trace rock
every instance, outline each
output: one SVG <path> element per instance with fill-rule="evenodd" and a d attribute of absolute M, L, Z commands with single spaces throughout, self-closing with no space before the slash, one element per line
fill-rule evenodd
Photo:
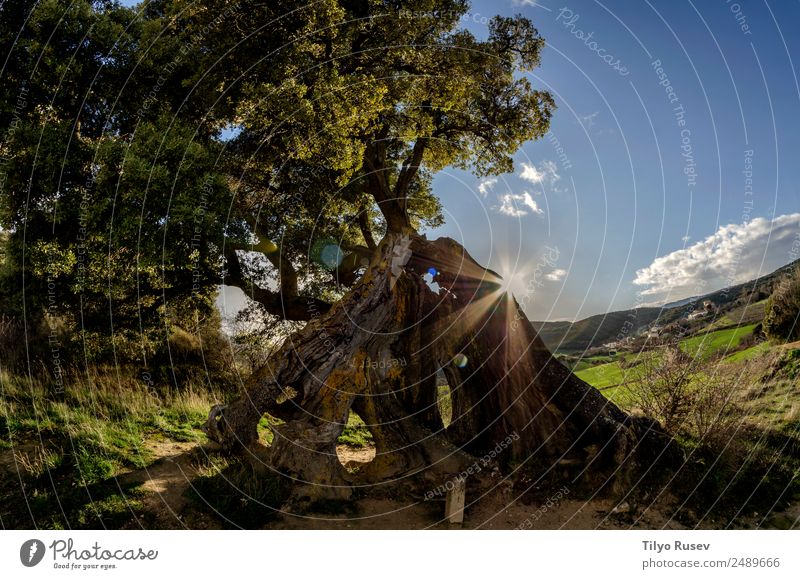
<path fill-rule="evenodd" d="M 625 501 L 615 506 L 612 510 L 612 514 L 625 514 L 631 512 L 631 505 L 626 501 Z"/>

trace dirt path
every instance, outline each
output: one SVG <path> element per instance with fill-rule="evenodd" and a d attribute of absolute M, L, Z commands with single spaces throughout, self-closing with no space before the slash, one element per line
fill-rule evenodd
<path fill-rule="evenodd" d="M 141 527 L 174 529 L 188 527 L 182 522 L 183 512 L 190 502 L 186 495 L 191 485 L 191 481 L 199 475 L 199 461 L 205 449 L 194 442 L 150 442 L 145 446 L 156 460 L 148 466 L 142 469 L 122 474 L 118 478 L 121 484 L 139 484 L 146 493 L 143 500 L 147 521 L 131 521 L 131 528 Z"/>

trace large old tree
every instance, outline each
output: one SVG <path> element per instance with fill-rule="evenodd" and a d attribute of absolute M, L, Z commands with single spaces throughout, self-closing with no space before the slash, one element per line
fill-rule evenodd
<path fill-rule="evenodd" d="M 447 167 L 467 168 L 482 177 L 512 171 L 512 156 L 522 143 L 543 136 L 556 106 L 550 94 L 533 86 L 526 74 L 538 66 L 544 42 L 528 19 L 497 17 L 476 34 L 463 29 L 467 0 L 151 0 L 131 10 L 109 0 L 54 0 L 40 4 L 11 0 L 0 5 L 2 41 L 8 55 L 2 70 L 4 160 L 0 220 L 10 239 L 1 283 L 26 290 L 9 302 L 28 318 L 49 308 L 80 331 L 80 351 L 120 358 L 120 336 L 128 336 L 130 358 L 145 368 L 177 327 L 200 333 L 200 319 L 213 319 L 213 296 L 218 284 L 241 287 L 266 315 L 294 329 L 264 366 L 247 378 L 237 399 L 211 410 L 207 434 L 227 448 L 252 450 L 259 445 L 257 425 L 265 412 L 281 419 L 270 448 L 272 465 L 294 477 L 307 494 L 344 493 L 353 482 L 336 458 L 336 443 L 351 410 L 364 419 L 376 443 L 378 456 L 358 475 L 370 482 L 424 472 L 439 478 L 454 475 L 468 462 L 510 437 L 515 441 L 500 459 L 549 469 L 573 463 L 614 481 L 660 452 L 652 422 L 632 419 L 556 361 L 496 274 L 476 263 L 459 243 L 450 239 L 429 240 L 419 232 L 442 222 L 441 207 L 431 188 L 433 174 Z M 445 429 L 437 405 L 437 374 L 444 372 L 452 395 L 453 420 Z"/>
<path fill-rule="evenodd" d="M 364 419 L 376 442 L 378 456 L 360 473 L 363 480 L 378 481 L 424 471 L 444 476 L 458 472 L 470 454 L 482 455 L 510 436 L 515 441 L 502 459 L 540 465 L 545 469 L 576 462 L 606 478 L 630 471 L 640 457 L 654 451 L 649 421 L 634 421 L 554 359 L 497 275 L 474 261 L 460 244 L 451 239 L 428 240 L 418 228 L 440 219 L 438 204 L 430 189 L 431 175 L 448 166 L 466 167 L 483 176 L 511 171 L 513 154 L 523 142 L 544 135 L 555 106 L 550 94 L 534 87 L 524 75 L 538 65 L 543 41 L 529 19 L 494 17 L 478 37 L 459 26 L 468 4 L 459 0 L 397 2 L 336 0 L 310 4 L 286 2 L 253 5 L 229 18 L 240 37 L 217 39 L 230 47 L 223 57 L 204 68 L 202 74 L 221 79 L 219 105 L 242 130 L 233 144 L 241 168 L 235 183 L 241 226 L 254 236 L 248 244 L 228 244 L 226 283 L 242 287 L 272 315 L 307 322 L 248 380 L 241 398 L 212 410 L 207 427 L 211 438 L 230 448 L 249 448 L 258 443 L 257 424 L 266 412 L 281 419 L 270 449 L 271 464 L 307 484 L 305 491 L 313 495 L 347 487 L 348 477 L 336 457 L 336 442 L 352 410 Z M 452 423 L 445 429 L 438 411 L 436 375 L 445 372 L 453 402 Z M 206 29 L 225 2 L 194 23 Z"/>

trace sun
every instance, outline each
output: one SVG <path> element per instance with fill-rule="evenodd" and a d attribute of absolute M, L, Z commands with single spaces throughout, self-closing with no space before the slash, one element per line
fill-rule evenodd
<path fill-rule="evenodd" d="M 501 256 L 499 260 L 498 274 L 501 278 L 499 282 L 500 286 L 498 292 L 507 294 L 510 297 L 514 295 L 519 296 L 523 295 L 526 290 L 526 285 L 528 276 L 528 272 L 524 264 L 520 264 L 517 260 L 515 264 L 508 256 Z"/>
<path fill-rule="evenodd" d="M 516 285 L 518 273 L 513 271 L 509 272 L 501 270 L 500 274 L 502 279 L 500 284 L 499 291 L 503 293 L 513 293 L 513 286 Z"/>

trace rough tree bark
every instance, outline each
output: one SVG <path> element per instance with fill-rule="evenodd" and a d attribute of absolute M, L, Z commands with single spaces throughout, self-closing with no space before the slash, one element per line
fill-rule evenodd
<path fill-rule="evenodd" d="M 274 438 L 269 452 L 272 465 L 306 484 L 301 487 L 305 496 L 347 496 L 353 481 L 337 459 L 336 444 L 352 409 L 363 418 L 375 439 L 377 456 L 359 475 L 361 481 L 376 482 L 423 472 L 436 478 L 455 475 L 469 462 L 509 437 L 516 439 L 499 459 L 506 461 L 528 461 L 548 467 L 577 460 L 596 476 L 597 483 L 623 480 L 645 457 L 649 461 L 669 443 L 654 422 L 629 416 L 565 368 L 551 355 L 514 299 L 501 291 L 499 276 L 477 264 L 457 242 L 446 238 L 430 241 L 414 232 L 389 234 L 378 246 L 370 268 L 344 298 L 325 313 L 314 312 L 314 302 L 309 302 L 309 323 L 290 338 L 248 382 L 244 395 L 227 406 L 213 407 L 206 426 L 209 437 L 227 448 L 247 448 L 257 443 L 257 423 L 266 411 L 286 422 L 274 428 Z M 451 389 L 454 416 L 447 430 L 442 425 L 437 404 L 436 371 L 443 368 Z M 440 293 L 433 292 L 422 276 L 434 270 Z"/>

